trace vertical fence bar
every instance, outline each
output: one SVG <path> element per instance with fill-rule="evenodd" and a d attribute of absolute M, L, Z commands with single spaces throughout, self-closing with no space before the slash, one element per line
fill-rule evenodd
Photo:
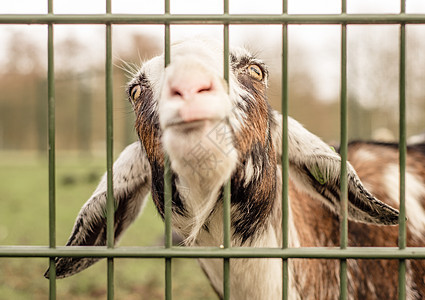
<path fill-rule="evenodd" d="M 105 83 L 106 87 L 106 119 L 107 159 L 107 248 L 114 248 L 114 222 L 115 204 L 113 192 L 113 92 L 112 87 L 113 87 L 112 64 L 112 27 L 110 23 L 106 23 L 106 63 L 105 67 L 106 71 Z M 114 260 L 112 257 L 107 259 L 107 300 L 114 300 Z M 111 0 L 106 0 L 106 13 L 111 15 Z"/>
<path fill-rule="evenodd" d="M 165 248 L 172 248 L 172 228 L 171 224 L 172 210 L 172 196 L 171 171 L 169 157 L 165 153 L 164 166 L 164 210 L 165 232 Z M 170 300 L 172 299 L 172 258 L 165 258 L 165 299 Z M 164 43 L 164 67 L 168 66 L 170 62 L 171 58 L 170 47 L 170 24 L 166 22 L 165 26 Z M 170 15 L 170 0 L 165 0 L 165 15 Z"/>
<path fill-rule="evenodd" d="M 348 141 L 347 132 L 347 24 L 341 24 L 341 66 L 340 109 L 340 144 L 341 166 L 340 175 L 341 181 L 340 186 L 341 192 L 340 233 L 340 249 L 347 249 L 348 239 L 347 237 L 348 233 L 348 222 L 347 218 L 348 202 L 347 175 L 347 145 Z M 343 300 L 347 299 L 347 259 L 340 259 L 340 299 Z M 346 0 L 341 0 L 341 10 L 342 14 L 346 14 Z"/>
<path fill-rule="evenodd" d="M 225 250 L 231 247 L 231 218 L 230 214 L 231 206 L 231 178 L 226 183 L 224 187 L 223 196 L 223 244 Z M 223 24 L 223 76 L 227 83 L 229 83 L 229 24 Z M 226 300 L 230 299 L 230 258 L 223 258 L 223 299 Z M 223 10 L 225 16 L 229 14 L 229 0 L 223 0 Z"/>
<path fill-rule="evenodd" d="M 231 247 L 230 238 L 230 207 L 231 189 L 230 178 L 229 181 L 225 183 L 224 190 L 223 209 L 223 213 L 224 237 L 223 244 L 225 250 Z M 223 261 L 223 299 L 227 300 L 230 299 L 230 258 L 224 258 Z"/>
<path fill-rule="evenodd" d="M 347 108 L 346 61 L 346 25 L 344 24 L 341 29 L 341 103 L 340 113 L 341 115 L 340 142 L 341 166 L 341 199 L 340 238 L 340 249 L 346 249 L 347 247 L 348 224 L 347 215 L 348 202 L 347 181 Z M 347 299 L 347 259 L 340 259 L 340 300 Z"/>
<path fill-rule="evenodd" d="M 54 37 L 53 24 L 49 22 L 48 27 L 48 75 L 47 73 L 48 81 L 48 153 L 49 165 L 48 169 L 49 185 L 49 248 L 56 248 L 56 231 L 55 227 L 56 223 L 56 191 L 55 168 L 55 102 L 54 67 Z M 56 299 L 56 270 L 54 257 L 51 257 L 49 261 L 50 268 L 49 275 L 49 299 Z M 48 13 L 53 15 L 53 0 L 48 0 Z"/>
<path fill-rule="evenodd" d="M 282 28 L 282 88 L 282 144 L 282 155 L 281 159 L 282 171 L 282 248 L 284 249 L 288 248 L 288 222 L 289 212 L 288 189 L 289 168 L 288 151 L 288 73 L 288 25 L 283 23 Z M 289 276 L 288 259 L 282 259 L 282 299 L 288 299 L 288 288 Z M 283 0 L 283 14 L 287 14 L 287 0 Z"/>
<path fill-rule="evenodd" d="M 405 87 L 406 83 L 405 79 L 406 67 L 405 63 L 406 57 L 405 23 L 400 23 L 400 43 L 399 90 L 399 159 L 400 181 L 400 198 L 399 231 L 399 249 L 406 249 L 406 225 L 405 218 L 406 214 L 405 205 L 405 182 L 406 160 L 406 94 L 405 96 L 406 91 Z M 399 281 L 399 294 L 398 296 L 399 300 L 406 299 L 406 259 L 399 259 Z M 405 13 L 405 0 L 401 0 L 401 13 Z"/>

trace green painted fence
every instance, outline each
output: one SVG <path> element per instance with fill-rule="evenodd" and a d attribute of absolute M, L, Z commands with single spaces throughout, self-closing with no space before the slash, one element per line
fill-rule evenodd
<path fill-rule="evenodd" d="M 107 257 L 107 281 L 108 299 L 114 299 L 114 258 L 164 258 L 166 262 L 165 266 L 165 299 L 172 299 L 171 259 L 176 258 L 223 258 L 224 282 L 224 299 L 229 299 L 230 291 L 229 277 L 230 271 L 229 258 L 260 258 L 270 257 L 283 259 L 283 299 L 288 299 L 288 258 L 319 258 L 340 260 L 340 299 L 347 299 L 347 259 L 399 259 L 399 299 L 406 299 L 406 259 L 425 259 L 425 248 L 406 248 L 405 199 L 406 120 L 406 74 L 405 55 L 406 51 L 405 28 L 406 24 L 425 24 L 425 14 L 405 14 L 405 0 L 401 0 L 400 14 L 346 14 L 346 0 L 342 0 L 340 14 L 326 14 L 292 15 L 287 13 L 287 1 L 283 0 L 283 13 L 274 15 L 229 15 L 229 0 L 223 0 L 223 14 L 215 15 L 170 15 L 170 0 L 165 0 L 165 14 L 157 15 L 111 14 L 111 0 L 106 0 L 106 14 L 70 15 L 53 13 L 53 0 L 48 0 L 48 14 L 0 14 L 0 24 L 48 24 L 48 86 L 49 184 L 49 246 L 0 246 L 0 257 L 47 257 L 50 262 L 50 299 L 56 299 L 56 283 L 54 258 L 58 256 L 81 257 Z M 203 247 L 195 248 L 173 247 L 171 240 L 171 189 L 169 163 L 166 163 L 164 193 L 169 196 L 165 200 L 165 247 L 114 247 L 113 222 L 113 187 L 112 176 L 113 154 L 112 77 L 112 28 L 113 24 L 165 24 L 165 65 L 170 64 L 170 24 L 223 24 L 224 58 L 224 79 L 229 80 L 229 24 L 282 24 L 282 98 L 283 132 L 282 146 L 283 188 L 282 203 L 283 211 L 282 226 L 284 235 L 282 249 L 257 248 L 230 248 L 230 184 L 226 184 L 224 194 L 224 234 L 223 247 L 217 248 Z M 341 171 L 342 218 L 340 234 L 340 248 L 300 248 L 292 249 L 288 247 L 288 197 L 287 193 L 288 177 L 287 129 L 288 101 L 288 24 L 336 24 L 341 26 L 341 57 L 340 132 L 342 162 Z M 399 115 L 400 207 L 399 248 L 347 248 L 347 184 L 346 180 L 347 134 L 347 27 L 351 24 L 398 24 L 400 29 Z M 54 24 L 104 24 L 106 29 L 106 113 L 108 210 L 107 217 L 107 247 L 79 247 L 75 249 L 56 246 L 55 219 L 55 121 L 54 50 Z"/>

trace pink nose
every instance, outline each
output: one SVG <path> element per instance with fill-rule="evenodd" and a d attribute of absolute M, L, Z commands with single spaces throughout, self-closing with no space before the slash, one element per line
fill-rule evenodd
<path fill-rule="evenodd" d="M 186 101 L 191 100 L 195 98 L 201 94 L 208 93 L 212 92 L 214 90 L 214 86 L 212 80 L 207 78 L 193 78 L 196 76 L 188 76 L 189 78 L 182 78 L 173 82 L 170 88 L 170 96 L 173 98 L 178 98 Z"/>

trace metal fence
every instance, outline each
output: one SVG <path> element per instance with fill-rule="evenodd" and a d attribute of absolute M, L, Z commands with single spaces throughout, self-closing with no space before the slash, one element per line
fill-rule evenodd
<path fill-rule="evenodd" d="M 239 15 L 229 14 L 229 0 L 223 1 L 224 13 L 211 15 L 170 15 L 170 0 L 165 0 L 165 13 L 160 15 L 111 14 L 111 0 L 106 0 L 106 13 L 93 15 L 58 15 L 53 13 L 53 0 L 48 0 L 48 13 L 35 15 L 23 14 L 0 14 L 0 24 L 48 24 L 48 98 L 49 174 L 49 246 L 0 246 L 0 257 L 47 257 L 50 262 L 50 299 L 56 299 L 56 282 L 54 258 L 59 256 L 72 257 L 107 257 L 107 291 L 108 299 L 114 299 L 114 258 L 164 258 L 166 262 L 165 279 L 165 299 L 172 299 L 171 259 L 176 258 L 224 258 L 224 299 L 229 299 L 230 291 L 229 279 L 230 267 L 229 258 L 281 258 L 283 262 L 283 299 L 288 299 L 288 258 L 340 259 L 340 299 L 347 299 L 347 259 L 399 259 L 399 299 L 406 299 L 406 259 L 425 259 L 425 248 L 406 248 L 405 199 L 406 120 L 406 33 L 406 24 L 425 24 L 425 14 L 407 14 L 405 0 L 401 0 L 400 14 L 347 14 L 346 0 L 341 0 L 341 14 L 320 14 L 298 15 L 288 14 L 287 0 L 283 0 L 283 13 L 272 15 Z M 170 195 L 165 200 L 165 247 L 114 247 L 113 219 L 114 213 L 112 170 L 113 161 L 112 86 L 112 28 L 113 24 L 163 24 L 165 28 L 165 66 L 170 62 L 170 24 L 223 24 L 224 58 L 224 78 L 228 81 L 229 67 L 229 24 L 282 24 L 282 75 L 283 153 L 282 159 L 283 173 L 283 224 L 283 248 L 230 248 L 230 184 L 225 185 L 224 218 L 224 236 L 223 247 L 199 247 L 195 248 L 173 247 L 171 240 L 171 182 L 168 163 L 165 172 L 165 195 Z M 288 196 L 287 192 L 288 180 L 287 129 L 288 100 L 288 24 L 335 24 L 341 26 L 341 51 L 340 132 L 342 164 L 341 171 L 342 218 L 339 248 L 289 248 L 287 235 L 288 229 Z M 346 168 L 347 146 L 347 26 L 352 24 L 398 24 L 400 29 L 399 44 L 400 49 L 399 90 L 399 127 L 400 207 L 399 243 L 398 248 L 347 248 L 347 172 Z M 108 199 L 107 204 L 107 247 L 83 247 L 73 248 L 56 246 L 55 219 L 55 112 L 54 59 L 53 52 L 54 28 L 55 24 L 104 24 L 106 28 L 106 92 L 107 172 Z"/>

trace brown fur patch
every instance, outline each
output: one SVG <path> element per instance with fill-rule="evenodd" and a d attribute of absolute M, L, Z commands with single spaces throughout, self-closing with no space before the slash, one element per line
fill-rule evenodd
<path fill-rule="evenodd" d="M 236 233 L 242 233 L 242 242 L 249 241 L 261 234 L 266 227 L 262 225 L 267 225 L 275 204 L 269 199 L 274 199 L 276 194 L 276 155 L 271 135 L 271 126 L 278 126 L 271 121 L 271 109 L 267 101 L 266 94 L 266 87 L 264 82 L 253 79 L 248 75 L 244 73 L 238 75 L 238 80 L 250 94 L 254 96 L 253 98 L 247 97 L 242 99 L 244 103 L 237 108 L 242 109 L 245 114 L 244 120 L 241 129 L 235 135 L 235 143 L 240 159 L 240 163 L 235 173 L 232 184 L 232 204 L 238 205 L 238 212 L 233 219 Z M 247 161 L 252 160 L 252 170 L 253 174 L 248 182 L 246 182 L 247 174 L 246 175 Z"/>
<path fill-rule="evenodd" d="M 164 157 L 161 142 L 161 130 L 159 124 L 159 119 L 156 112 L 153 111 L 154 102 L 152 93 L 151 88 L 143 89 L 138 101 L 136 102 L 134 107 L 134 111 L 136 115 L 135 128 L 138 135 L 146 151 L 148 159 L 151 163 L 156 162 L 163 167 L 163 161 Z"/>
<path fill-rule="evenodd" d="M 393 164 L 398 164 L 399 160 L 398 149 L 396 145 L 365 143 L 353 143 L 349 149 L 348 158 L 356 170 L 362 181 L 369 187 L 371 192 L 380 200 L 398 208 L 398 204 L 392 202 L 382 182 L 388 165 Z M 373 261 L 367 260 L 359 261 L 359 267 L 361 271 L 358 272 L 360 277 L 366 277 L 374 283 L 377 294 L 382 295 L 379 299 L 393 299 L 397 298 L 398 288 L 398 261 L 392 260 L 379 260 Z M 359 223 L 350 223 L 349 231 L 350 245 L 355 246 L 380 246 L 397 247 L 398 239 L 398 226 L 370 226 Z M 407 272 L 411 272 L 413 276 L 407 284 L 413 287 L 420 300 L 425 297 L 425 260 L 412 260 L 408 265 Z M 406 163 L 407 171 L 422 179 L 422 182 L 425 186 L 425 156 L 420 152 L 413 149 L 408 149 Z M 409 219 L 406 223 L 407 231 L 407 247 L 425 247 L 425 241 L 414 237 L 409 228 Z M 376 155 L 376 160 L 372 161 L 362 161 L 358 151 L 367 151 Z M 359 288 L 356 293 L 361 299 L 364 296 Z M 422 205 L 425 206 L 425 198 L 422 198 Z M 375 298 L 363 298 L 366 299 L 377 299 Z M 398 177 L 398 173 L 393 175 Z"/>
<path fill-rule="evenodd" d="M 335 246 L 339 246 L 339 221 L 335 214 L 334 214 L 320 202 L 297 190 L 291 182 L 289 185 L 289 194 L 293 218 L 301 247 L 314 247 Z M 293 259 L 294 271 L 295 276 L 294 280 L 302 299 L 337 299 L 337 293 L 339 286 L 339 264 L 337 260 L 309 259 Z"/>
<path fill-rule="evenodd" d="M 243 154 L 251 150 L 253 144 L 258 143 L 264 147 L 269 142 L 267 139 L 267 132 L 269 125 L 268 123 L 270 119 L 269 112 L 270 108 L 266 98 L 266 88 L 265 83 L 252 79 L 249 75 L 241 74 L 237 78 L 250 94 L 254 96 L 254 99 L 248 98 L 243 99 L 244 101 L 243 105 L 246 105 L 246 109 L 243 109 L 246 115 L 242 127 L 241 132 L 236 137 L 236 142 L 238 150 Z"/>
<path fill-rule="evenodd" d="M 318 201 L 297 190 L 290 183 L 289 190 L 289 196 L 291 200 L 291 208 L 301 247 L 308 247 L 339 246 L 339 221 L 338 217 Z M 398 260 L 362 260 L 348 260 L 349 284 L 349 297 L 356 299 L 398 299 Z M 383 173 L 388 165 L 398 163 L 398 149 L 393 146 L 365 143 L 356 143 L 349 146 L 348 158 L 364 184 L 380 200 L 394 206 L 382 183 Z M 302 299 L 338 299 L 339 283 L 339 262 L 335 260 L 326 260 L 294 259 L 295 281 Z M 349 247 L 397 247 L 398 237 L 398 226 L 381 226 L 359 223 L 349 221 Z M 423 299 L 425 295 L 425 260 L 411 260 L 407 265 L 407 273 L 413 276 L 407 276 L 408 286 L 413 287 L 413 299 Z M 409 171 L 414 173 L 425 181 L 425 158 L 419 151 L 409 150 L 406 164 Z M 411 235 L 407 224 L 407 246 L 420 247 L 425 246 L 425 242 L 416 240 Z M 371 160 L 364 160 L 368 153 Z"/>

